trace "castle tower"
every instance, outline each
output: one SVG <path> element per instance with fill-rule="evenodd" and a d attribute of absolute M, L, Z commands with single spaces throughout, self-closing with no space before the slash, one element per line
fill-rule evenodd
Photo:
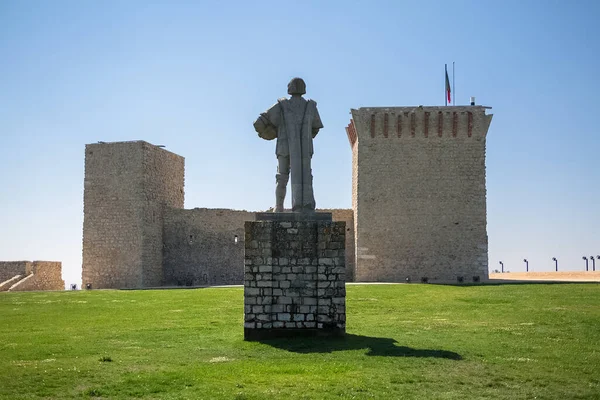
<path fill-rule="evenodd" d="M 163 239 L 163 220 L 165 207 L 184 208 L 184 158 L 143 141 L 88 144 L 85 150 L 83 253 L 82 284 L 92 283 L 92 288 L 132 288 L 160 286 L 163 280 L 162 261 Z"/>
<path fill-rule="evenodd" d="M 449 283 L 483 281 L 488 278 L 488 245 L 486 223 L 485 142 L 492 115 L 486 115 L 486 106 L 470 106 L 420 107 L 385 107 L 352 109 L 352 119 L 347 129 L 353 156 L 352 188 L 355 230 L 356 281 L 369 281 L 420 282 L 424 278 L 433 283 Z"/>

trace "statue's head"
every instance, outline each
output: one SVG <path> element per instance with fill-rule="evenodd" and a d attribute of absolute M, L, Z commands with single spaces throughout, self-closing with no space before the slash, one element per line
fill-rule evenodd
<path fill-rule="evenodd" d="M 304 95 L 306 92 L 306 85 L 303 79 L 302 79 L 298 77 L 294 77 L 288 84 L 288 94 L 293 95 Z"/>

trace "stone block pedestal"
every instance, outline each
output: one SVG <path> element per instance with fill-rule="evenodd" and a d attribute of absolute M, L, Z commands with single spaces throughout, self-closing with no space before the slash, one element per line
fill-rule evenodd
<path fill-rule="evenodd" d="M 256 215 L 257 221 L 246 221 L 245 226 L 244 328 L 244 340 L 252 340 L 311 335 L 340 336 L 345 334 L 346 311 L 345 306 L 345 222 L 332 222 L 330 213 L 299 214 L 295 213 L 263 213 Z"/>

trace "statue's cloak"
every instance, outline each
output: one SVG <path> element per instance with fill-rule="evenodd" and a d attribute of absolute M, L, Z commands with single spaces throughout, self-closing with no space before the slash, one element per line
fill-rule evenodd
<path fill-rule="evenodd" d="M 276 152 L 277 157 L 290 157 L 292 199 L 292 209 L 315 209 L 315 203 L 312 185 L 311 159 L 314 152 L 313 139 L 319 129 L 323 127 L 315 101 L 298 98 L 287 99 L 283 98 L 264 113 L 260 115 L 254 125 L 260 136 L 266 139 L 271 139 L 275 130 L 277 135 Z"/>

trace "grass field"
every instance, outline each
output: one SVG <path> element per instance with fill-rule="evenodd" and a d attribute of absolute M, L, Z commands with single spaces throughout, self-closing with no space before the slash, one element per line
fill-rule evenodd
<path fill-rule="evenodd" d="M 409 284 L 348 286 L 348 334 L 345 339 L 331 340 L 319 339 L 285 340 L 249 343 L 242 340 L 243 288 L 214 288 L 187 290 L 0 293 L 0 399 L 104 398 L 191 399 L 361 399 L 365 398 L 418 399 L 600 399 L 600 284 L 512 284 L 492 286 L 446 286 Z"/>

